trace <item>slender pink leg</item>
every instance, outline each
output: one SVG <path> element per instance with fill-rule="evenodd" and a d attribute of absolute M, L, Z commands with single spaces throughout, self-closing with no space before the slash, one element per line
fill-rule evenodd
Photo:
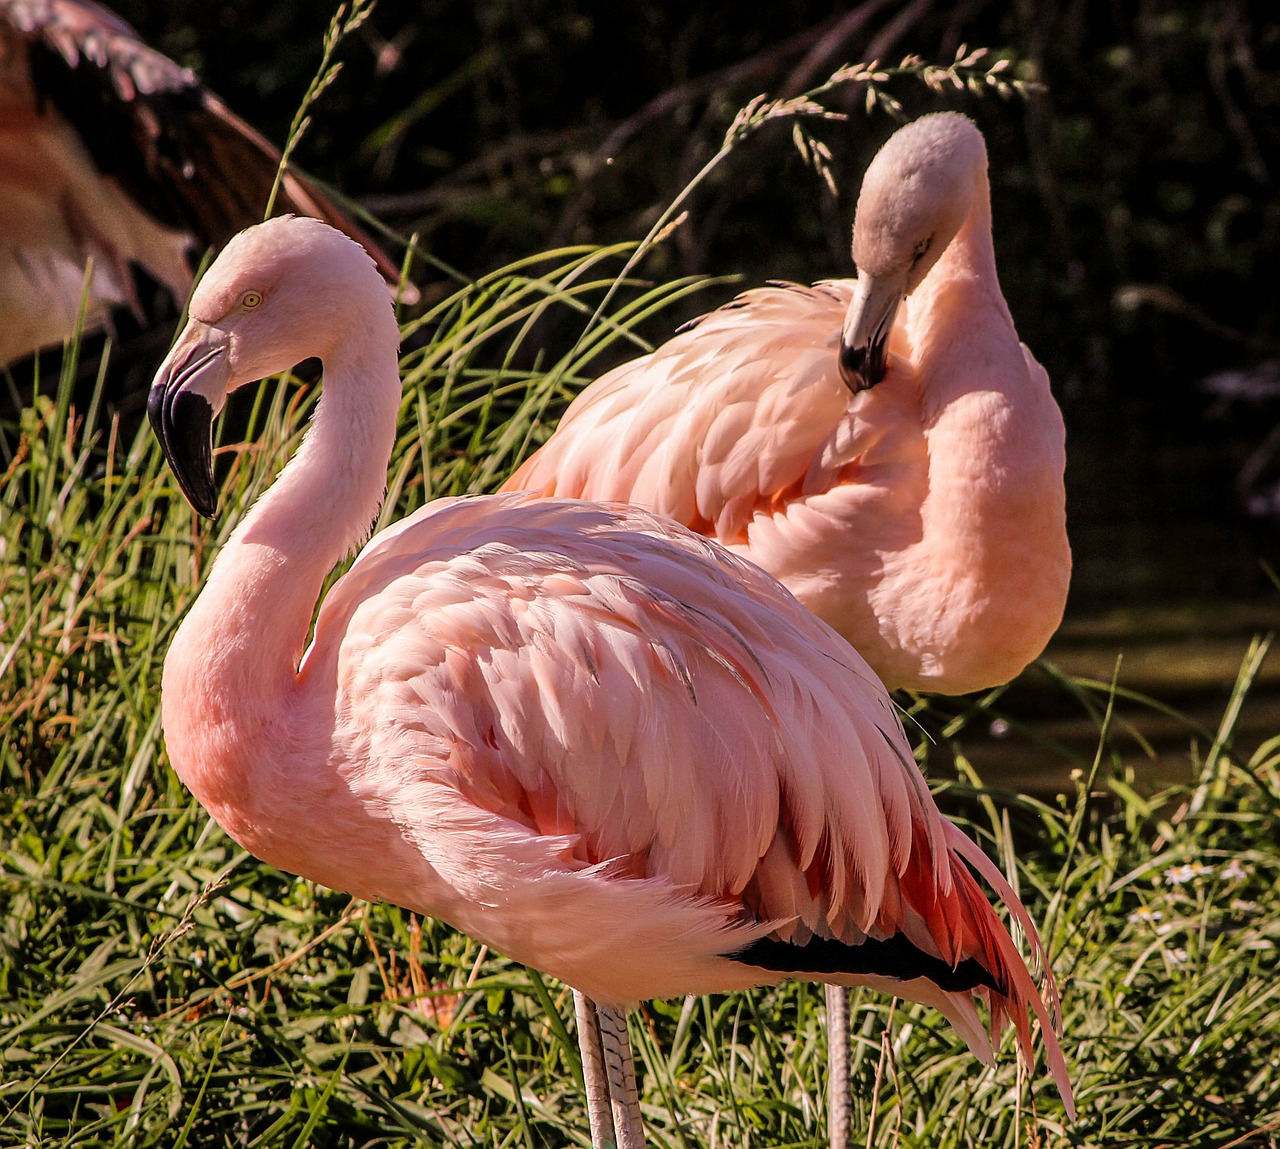
<path fill-rule="evenodd" d="M 846 987 L 828 984 L 825 988 L 828 1054 L 828 1132 L 830 1149 L 848 1149 L 851 1123 L 850 1100 L 850 1054 L 849 1031 L 850 1024 L 849 991 Z"/>
<path fill-rule="evenodd" d="M 583 994 L 575 990 L 573 994 L 584 1077 L 589 1122 L 593 1149 L 612 1149 L 616 1144 L 599 1026 L 595 1004 Z"/>

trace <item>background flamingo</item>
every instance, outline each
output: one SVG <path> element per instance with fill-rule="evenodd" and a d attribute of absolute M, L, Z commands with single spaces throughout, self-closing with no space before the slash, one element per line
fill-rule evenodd
<path fill-rule="evenodd" d="M 1019 341 L 995 273 L 985 142 L 977 128 L 963 115 L 941 112 L 898 129 L 866 171 L 852 237 L 858 279 L 750 290 L 650 354 L 607 373 L 575 399 L 549 441 L 510 478 L 505 489 L 636 503 L 673 518 L 760 564 L 852 643 L 888 686 L 953 693 L 983 689 L 1011 679 L 1039 654 L 1062 619 L 1071 565 L 1065 521 L 1064 427 L 1045 372 Z M 846 1143 L 847 997 L 828 989 L 833 1146 Z"/>
<path fill-rule="evenodd" d="M 548 442 L 515 473 L 506 489 L 636 503 L 673 518 L 760 564 L 853 644 L 888 686 L 960 694 L 1006 682 L 1038 655 L 1061 620 L 1071 568 L 1065 524 L 1064 427 L 1044 371 L 1020 342 L 999 288 L 992 244 L 986 150 L 981 135 L 964 115 L 940 112 L 896 131 L 869 167 L 858 202 L 852 250 L 860 278 L 750 290 L 649 354 L 607 373 L 576 398 Z"/>
<path fill-rule="evenodd" d="M 190 73 L 144 43 L 127 23 L 93 0 L 0 0 L 0 366 L 72 336 L 90 259 L 94 262 L 88 285 L 86 332 L 104 327 L 113 307 L 129 307 L 141 323 L 147 319 L 137 277 L 143 271 L 180 304 L 191 288 L 193 267 L 208 247 L 224 244 L 235 232 L 263 218 L 281 157 L 279 152 Z M 385 254 L 347 212 L 306 179 L 286 173 L 276 202 L 281 210 L 319 217 L 357 238 L 372 253 L 389 284 L 399 283 L 399 263 Z M 404 298 L 417 296 L 409 285 Z"/>
<path fill-rule="evenodd" d="M 221 826 L 256 857 L 338 889 L 438 916 L 509 956 L 549 972 L 610 1008 L 642 998 L 733 989 L 800 975 L 873 986 L 939 1007 L 980 1057 L 992 1056 L 974 1001 L 988 1005 L 993 1033 L 1011 1021 L 1029 1053 L 1028 1006 L 1040 1020 L 1050 1067 L 1070 1113 L 1072 1092 L 1052 1027 L 1057 992 L 1046 970 L 1047 1005 L 968 867 L 987 877 L 1041 951 L 1028 917 L 995 865 L 933 806 L 888 697 L 857 654 L 760 571 L 686 530 L 641 510 L 513 495 L 438 501 L 378 534 L 324 599 L 304 654 L 324 576 L 363 538 L 381 503 L 400 399 L 395 319 L 381 279 L 359 246 L 317 221 L 281 218 L 246 231 L 227 247 L 191 297 L 188 324 L 156 378 L 148 411 L 184 493 L 203 515 L 215 511 L 209 429 L 229 390 L 316 354 L 324 361 L 326 385 L 311 428 L 294 458 L 225 544 L 166 657 L 162 698 L 165 738 L 174 769 Z M 620 1120 L 612 1136 L 593 1104 L 594 1139 L 633 1144 L 638 1126 Z M 624 1072 L 614 1109 L 638 1112 Z M 626 1042 L 618 1010 L 608 1008 L 605 1030 Z M 598 1062 L 584 1031 L 584 1065 Z"/>

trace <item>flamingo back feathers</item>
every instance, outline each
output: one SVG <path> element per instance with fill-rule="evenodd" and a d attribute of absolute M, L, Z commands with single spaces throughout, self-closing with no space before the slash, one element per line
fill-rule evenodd
<path fill-rule="evenodd" d="M 591 386 L 568 410 L 551 439 L 517 471 L 505 487 L 576 498 L 637 503 L 725 542 L 744 541 L 752 516 L 793 490 L 815 493 L 833 482 L 846 451 L 832 450 L 833 427 L 846 431 L 850 396 L 833 368 L 838 350 L 840 326 L 851 293 L 846 281 L 807 286 L 775 285 L 746 292 L 733 303 L 701 318 L 654 352 L 614 369 Z"/>
<path fill-rule="evenodd" d="M 993 1027 L 1011 1018 L 1027 1042 L 1026 1008 L 1049 1020 L 1016 950 L 964 862 L 918 771 L 890 700 L 857 654 L 765 574 L 675 524 L 636 509 L 516 496 L 435 503 L 374 539 L 325 600 L 299 681 L 336 675 L 339 689 L 337 732 L 345 761 L 363 763 L 359 789 L 416 839 L 436 871 L 468 885 L 452 923 L 604 1000 L 709 991 L 812 969 L 775 955 L 865 946 L 854 981 L 903 974 L 872 959 L 914 952 L 968 1041 L 974 1032 L 973 993 L 989 1005 Z M 574 939 L 551 941 L 550 910 L 496 860 L 480 867 L 474 854 L 442 856 L 442 836 L 411 826 L 427 806 L 423 789 L 444 790 L 450 803 L 491 825 L 481 849 L 494 850 L 494 827 L 539 861 L 542 894 L 563 887 L 632 899 L 624 916 L 648 966 L 603 959 L 590 938 L 600 927 L 579 921 Z M 505 926 L 475 918 L 475 902 L 504 906 Z M 671 906 L 690 916 L 683 938 L 671 938 Z M 1002 893 L 1022 922 L 1030 924 L 1006 885 Z M 893 990 L 916 997 L 917 977 Z M 530 919 L 520 926 L 521 899 L 528 899 Z"/>
<path fill-rule="evenodd" d="M 957 114 L 938 114 L 905 126 L 885 146 L 865 179 L 854 233 L 859 279 L 763 288 L 745 293 L 652 352 L 603 376 L 574 400 L 556 432 L 513 476 L 507 489 L 638 503 L 707 534 L 768 570 L 859 650 L 887 686 L 960 694 L 1008 682 L 1041 652 L 1062 618 L 1071 564 L 1065 517 L 1063 423 L 1044 372 L 1019 342 L 996 275 L 985 148 L 975 125 Z M 852 397 L 840 376 L 842 356 L 869 354 L 868 346 L 844 347 L 842 334 L 890 325 L 884 375 L 874 387 Z"/>

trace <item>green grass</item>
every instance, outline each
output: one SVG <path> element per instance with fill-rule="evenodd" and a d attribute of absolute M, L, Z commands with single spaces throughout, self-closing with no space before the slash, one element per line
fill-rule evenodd
<path fill-rule="evenodd" d="M 26 410 L 19 446 L 0 479 L 0 1146 L 552 1146 L 588 1143 L 568 992 L 436 923 L 345 898 L 259 864 L 231 843 L 182 789 L 168 768 L 158 727 L 158 683 L 166 645 L 218 544 L 296 444 L 316 389 L 278 380 L 261 385 L 247 414 L 251 445 L 222 448 L 224 515 L 213 528 L 196 524 L 145 429 L 125 444 L 62 401 Z M 944 803 L 966 810 L 992 853 L 1016 868 L 1017 882 L 1048 940 L 1063 988 L 1067 1054 L 1077 1086 L 1080 1122 L 1069 1129 L 1041 1066 L 1021 1073 L 1009 1040 L 994 1072 L 979 1067 L 937 1015 L 863 992 L 856 997 L 855 1137 L 873 1146 L 1268 1145 L 1280 1128 L 1280 991 L 1276 953 L 1280 924 L 1280 738 L 1242 762 L 1231 755 L 1231 730 L 1258 658 L 1251 657 L 1203 758 L 1203 783 L 1192 792 L 1142 797 L 1113 749 L 1107 688 L 1062 680 L 1099 729 L 1097 758 L 1083 763 L 1078 794 L 1055 805 L 982 790 L 962 754 L 964 720 L 922 749 Z M 628 250 L 572 249 L 509 268 L 442 298 L 406 334 L 406 391 L 386 519 L 432 496 L 492 488 L 541 434 L 565 393 L 595 371 L 604 356 L 642 348 L 635 325 L 699 284 L 612 286 Z M 633 1019 L 647 1122 L 658 1146 L 816 1146 L 824 1143 L 822 991 L 795 985 L 707 999 L 648 1003 Z M 545 363 L 532 350 L 549 323 L 586 333 Z M 976 707 L 989 720 L 998 694 Z"/>

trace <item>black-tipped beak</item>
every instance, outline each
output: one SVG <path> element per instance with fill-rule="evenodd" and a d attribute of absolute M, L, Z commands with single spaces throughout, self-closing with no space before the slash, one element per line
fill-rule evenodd
<path fill-rule="evenodd" d="M 887 355 L 887 331 L 884 335 L 857 346 L 851 346 L 842 340 L 839 356 L 839 368 L 842 379 L 853 394 L 857 394 L 872 387 L 885 376 Z"/>
<path fill-rule="evenodd" d="M 217 494 L 213 479 L 212 450 L 212 424 L 225 396 L 229 374 L 227 337 L 215 328 L 194 321 L 189 323 L 155 376 L 147 401 L 148 418 L 183 494 L 199 515 L 212 519 L 217 512 Z"/>
<path fill-rule="evenodd" d="M 873 387 L 883 379 L 887 369 L 887 344 L 898 307 L 905 294 L 905 282 L 899 282 L 897 278 L 877 278 L 860 275 L 843 326 L 839 359 L 839 368 L 842 379 L 854 394 Z"/>

